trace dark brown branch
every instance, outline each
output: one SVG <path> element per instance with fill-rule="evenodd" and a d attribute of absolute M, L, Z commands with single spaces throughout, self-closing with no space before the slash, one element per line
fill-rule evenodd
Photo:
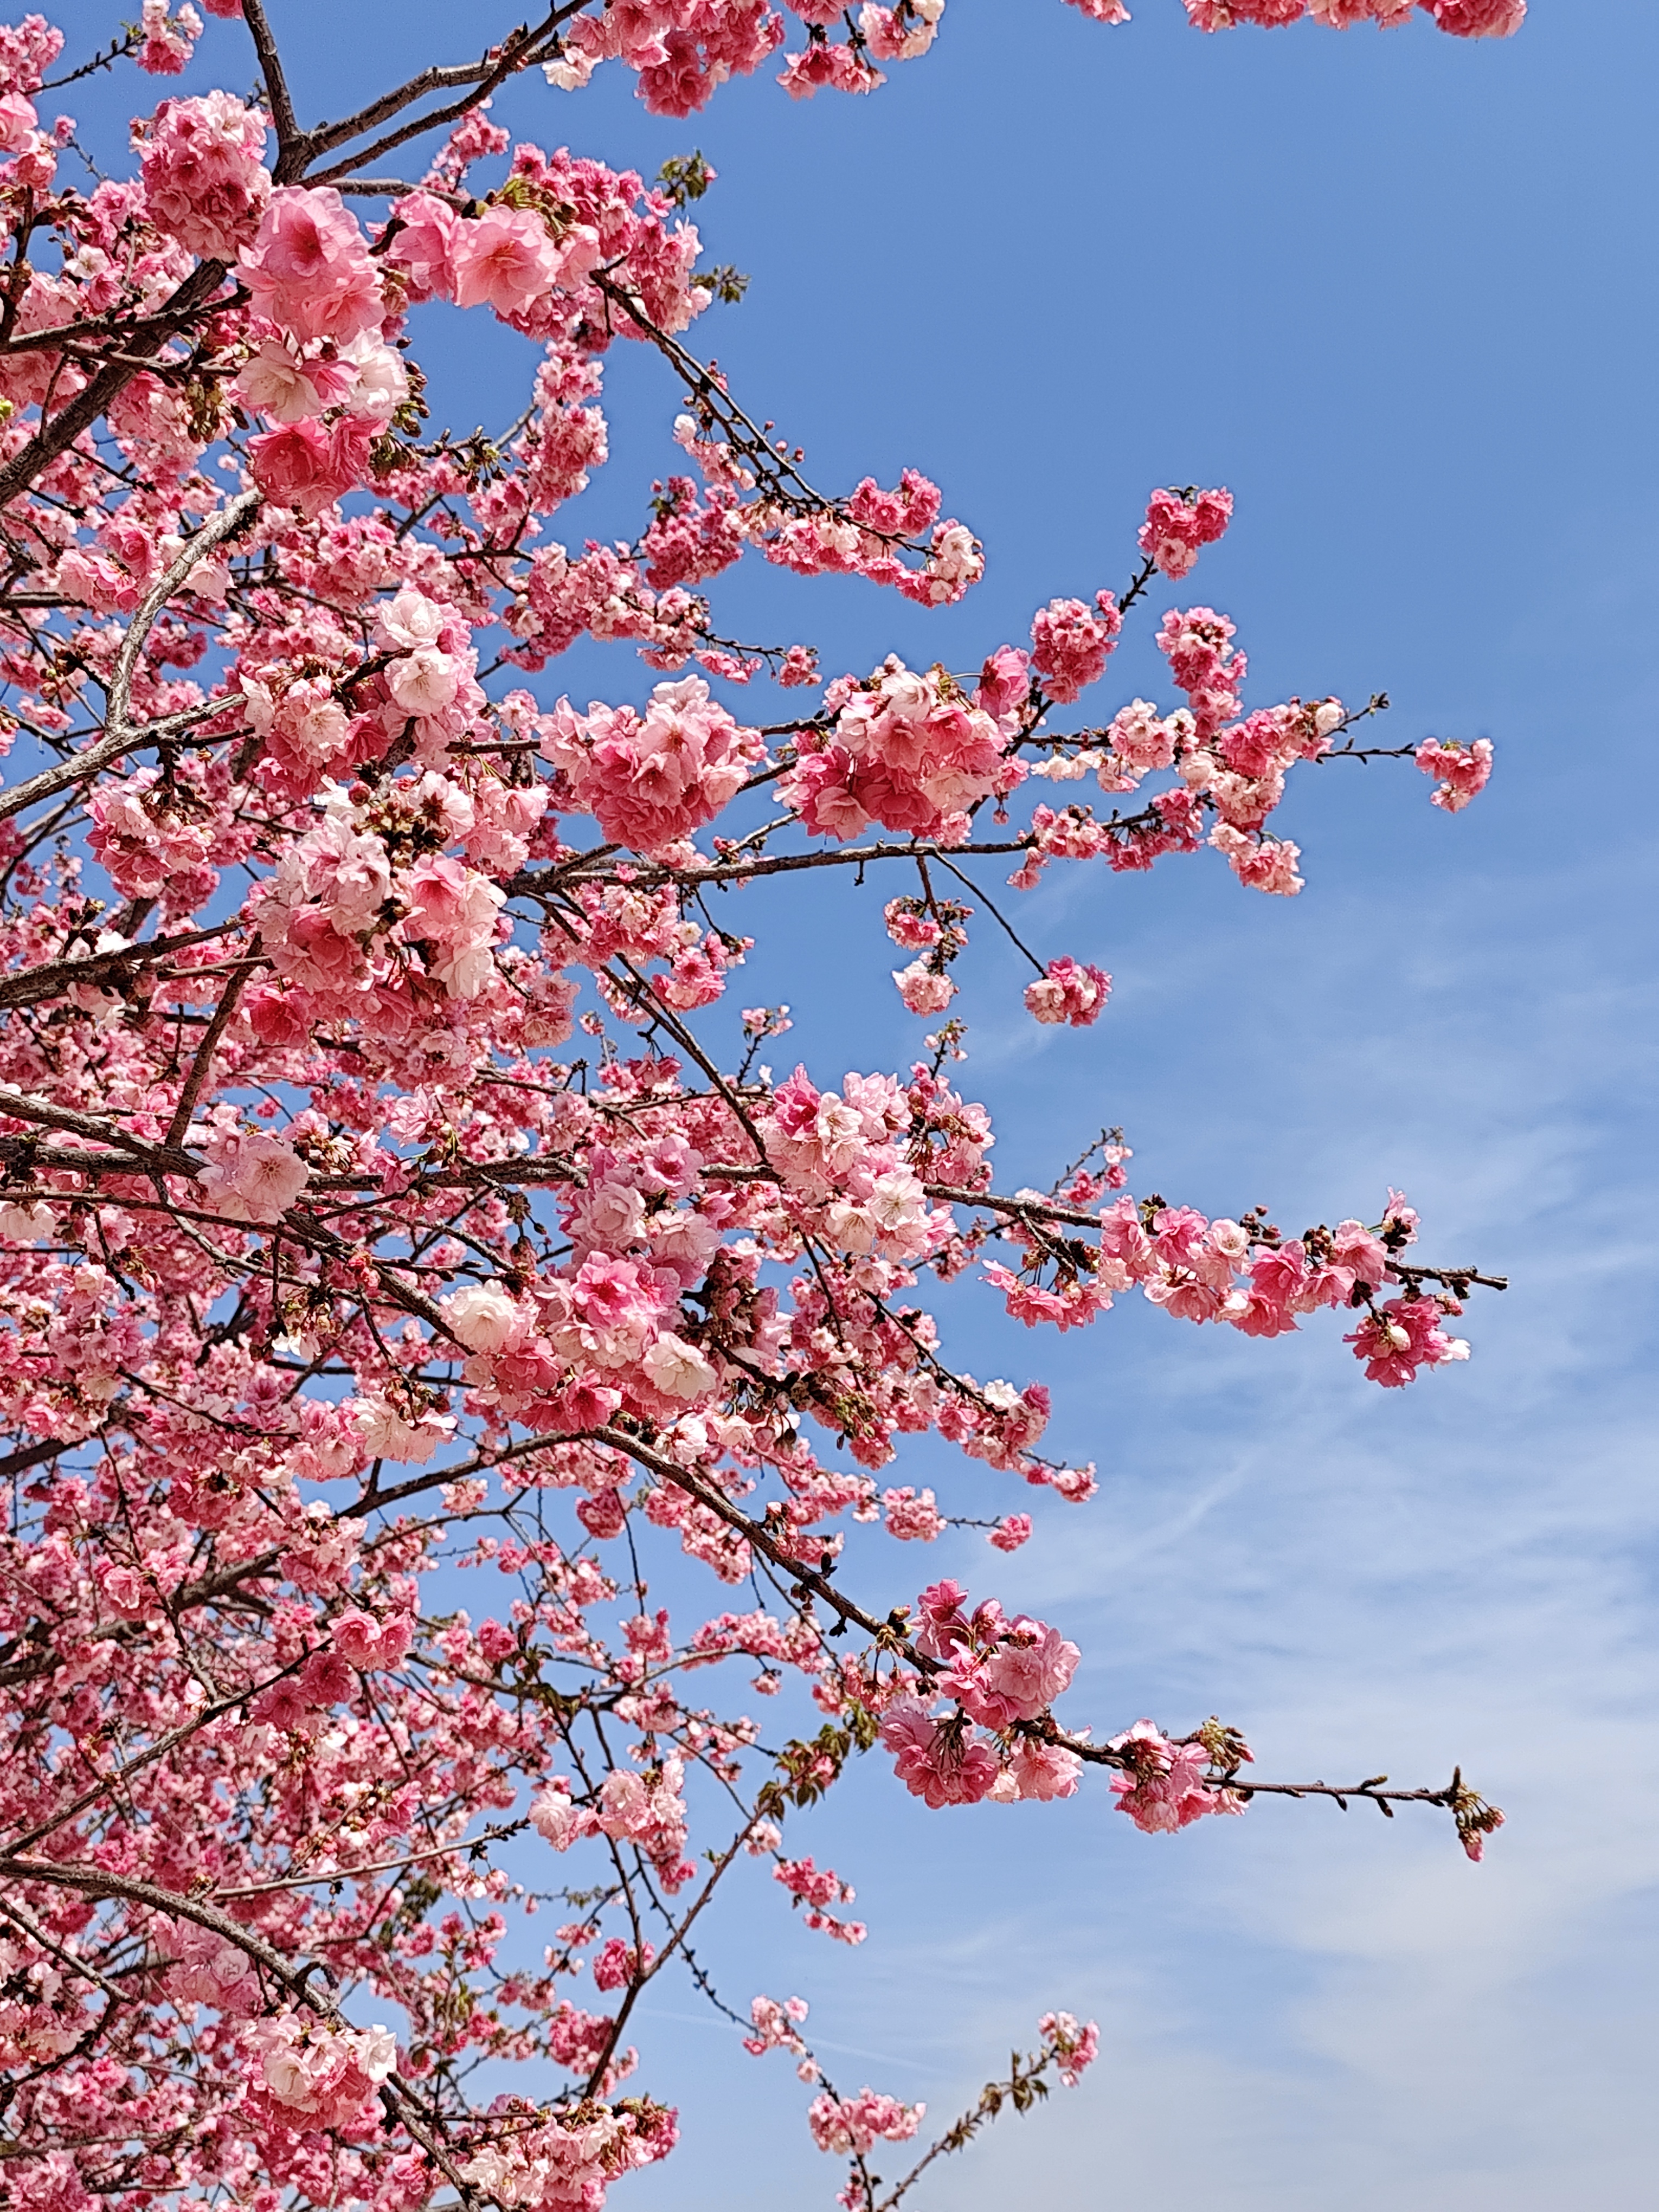
<path fill-rule="evenodd" d="M 359 165 L 370 161 L 416 137 L 459 120 L 490 95 L 504 82 L 538 57 L 538 51 L 555 33 L 562 15 L 571 14 L 582 0 L 574 0 L 562 10 L 556 9 L 534 29 L 522 26 L 496 49 L 496 59 L 475 73 L 470 69 L 460 82 L 472 83 L 475 88 L 465 96 L 382 136 L 369 146 L 330 169 L 305 176 L 311 185 L 331 184 Z M 304 161 L 307 165 L 324 149 L 313 138 L 307 140 Z M 345 135 L 361 135 L 356 128 Z"/>
<path fill-rule="evenodd" d="M 225 1030 L 234 1014 L 240 994 L 248 976 L 264 963 L 257 957 L 240 963 L 233 973 L 196 1053 L 189 1076 L 182 1090 L 163 1142 L 169 1148 L 182 1145 L 198 1101 L 212 1066 L 214 1055 Z"/>
<path fill-rule="evenodd" d="M 272 120 L 278 136 L 279 155 L 273 174 L 279 184 L 292 181 L 303 164 L 307 143 L 299 127 L 281 59 L 261 0 L 243 0 L 242 11 L 254 46 L 270 104 Z"/>
<path fill-rule="evenodd" d="M 943 849 L 931 843 L 885 843 L 779 855 L 764 855 L 734 865 L 715 861 L 702 868 L 678 869 L 641 864 L 632 870 L 632 881 L 647 886 L 671 881 L 693 890 L 823 866 L 861 866 L 883 860 L 939 857 Z M 586 854 L 543 871 L 521 871 L 504 886 L 509 896 L 537 896 L 583 880 L 583 868 L 598 856 Z M 984 841 L 947 848 L 952 855 L 1001 855 L 1027 852 L 1036 841 L 1033 831 L 1006 841 Z"/>
<path fill-rule="evenodd" d="M 0 1480 L 9 1479 L 57 1457 L 65 1451 L 76 1448 L 63 1439 L 50 1438 L 19 1449 L 0 1458 Z"/>
<path fill-rule="evenodd" d="M 57 414 L 41 420 L 32 439 L 0 469 L 0 508 L 9 503 L 106 411 L 106 408 L 138 371 L 123 364 L 112 364 L 96 376 Z M 201 262 L 157 314 L 147 319 L 149 327 L 177 326 L 191 319 L 216 294 L 227 274 L 227 264 L 215 259 Z"/>
<path fill-rule="evenodd" d="M 341 123 L 321 125 L 306 136 L 306 161 L 312 161 L 366 133 L 430 93 L 476 85 L 480 88 L 461 109 L 462 113 L 484 95 L 492 70 L 489 55 L 478 62 L 449 65 L 434 65 L 385 94 Z M 562 22 L 579 11 L 585 0 L 562 0 L 532 33 L 524 26 L 513 37 L 532 47 L 540 45 Z M 356 157 L 360 161 L 369 159 L 374 149 Z"/>
<path fill-rule="evenodd" d="M 159 1173 L 199 1176 L 203 1166 L 188 1153 L 128 1135 L 115 1124 L 29 1097 L 7 1085 L 0 1085 L 0 1116 L 22 1120 L 119 1146 L 129 1155 L 125 1173 Z M 0 1139 L 0 1148 L 19 1140 Z M 58 1155 L 60 1160 L 73 1160 L 74 1155 Z"/>
<path fill-rule="evenodd" d="M 97 1986 L 118 2003 L 131 2002 L 131 1995 L 106 1978 L 100 1971 L 58 1944 L 35 1920 L 21 1901 L 0 1901 L 0 1915 L 19 1929 L 29 1940 L 57 1960 L 72 1972 Z"/>
<path fill-rule="evenodd" d="M 233 922 L 137 944 L 106 953 L 61 960 L 0 977 L 0 1008 L 34 1004 L 57 996 L 79 985 L 106 986 L 121 981 L 132 969 L 167 957 L 178 951 L 224 935 L 240 925 Z"/>

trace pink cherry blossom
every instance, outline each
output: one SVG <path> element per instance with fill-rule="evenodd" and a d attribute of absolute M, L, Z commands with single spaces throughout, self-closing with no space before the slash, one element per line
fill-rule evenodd
<path fill-rule="evenodd" d="M 214 92 L 203 98 L 162 101 L 140 149 L 145 203 L 150 220 L 191 253 L 228 262 L 253 243 L 271 189 L 263 159 L 268 127 L 265 118 L 225 94 Z"/>
<path fill-rule="evenodd" d="M 1388 1387 L 1399 1387 L 1415 1379 L 1419 1368 L 1468 1359 L 1470 1347 L 1464 1340 L 1446 1335 L 1441 1325 L 1446 1316 L 1445 1307 L 1437 1298 L 1389 1299 L 1362 1322 L 1358 1329 L 1345 1340 L 1353 1346 L 1356 1358 L 1364 1362 L 1367 1378 Z"/>
<path fill-rule="evenodd" d="M 1141 550 L 1165 577 L 1178 579 L 1192 570 L 1202 546 L 1221 538 L 1231 519 L 1232 495 L 1224 489 L 1196 492 L 1190 499 L 1182 494 L 1164 490 L 1153 492 L 1137 540 Z"/>
<path fill-rule="evenodd" d="M 1112 1776 L 1110 1786 L 1119 1797 L 1118 1809 L 1128 1814 L 1138 1828 L 1149 1834 L 1172 1833 L 1206 1814 L 1242 1813 L 1243 1802 L 1231 1790 L 1206 1784 L 1203 1778 L 1211 1770 L 1210 1753 L 1201 1743 L 1170 1741 L 1150 1721 L 1142 1720 L 1109 1743 L 1108 1748 L 1125 1757 L 1125 1770 Z"/>
<path fill-rule="evenodd" d="M 175 16 L 170 14 L 169 0 L 143 0 L 141 20 L 143 40 L 135 56 L 141 68 L 153 74 L 176 75 L 182 72 L 191 58 L 194 43 L 204 28 L 201 16 L 187 0 L 183 0 Z"/>
<path fill-rule="evenodd" d="M 986 1649 L 980 1652 L 958 1651 L 949 1671 L 939 1680 L 941 1687 L 957 1698 L 972 1717 L 994 1729 L 1037 1717 L 1069 1684 L 1081 1656 L 1078 1646 L 1062 1638 L 1054 1627 L 1021 1616 L 1005 1624 L 998 1617 L 991 1622 Z"/>
<path fill-rule="evenodd" d="M 1004 1802 L 1048 1802 L 1076 1795 L 1084 1765 L 1078 1755 L 1063 1746 L 1044 1744 L 1022 1736 L 1016 1741 L 1007 1765 L 989 1795 Z"/>
<path fill-rule="evenodd" d="M 228 1128 L 216 1129 L 207 1146 L 210 1164 L 201 1177 L 202 1187 L 215 1211 L 232 1218 L 258 1223 L 278 1221 L 308 1185 L 312 1171 L 288 1145 L 264 1132 Z"/>
<path fill-rule="evenodd" d="M 897 1779 L 932 1808 L 977 1802 L 991 1790 L 997 1775 L 996 1758 L 981 1742 L 963 1739 L 944 1722 L 935 1720 L 923 1704 L 915 1698 L 900 1698 L 885 1709 L 881 1731 L 883 1742 L 895 1755 Z"/>
<path fill-rule="evenodd" d="M 1492 745 L 1483 738 L 1467 749 L 1455 744 L 1428 739 L 1416 749 L 1415 762 L 1423 771 L 1439 779 L 1431 803 L 1451 813 L 1460 811 L 1484 789 L 1490 778 L 1492 761 Z"/>
<path fill-rule="evenodd" d="M 1040 2034 L 1050 2043 L 1062 2061 L 1059 2075 L 1064 2087 L 1075 2087 L 1082 2073 L 1098 2055 L 1099 2038 L 1097 2024 L 1092 2021 L 1081 2024 L 1072 2014 L 1064 2012 L 1044 2014 L 1038 2022 Z"/>
<path fill-rule="evenodd" d="M 945 1524 L 938 1511 L 933 1490 L 917 1491 L 908 1486 L 901 1489 L 890 1489 L 882 1493 L 884 1522 L 890 1534 L 903 1540 L 933 1541 L 941 1533 Z"/>
<path fill-rule="evenodd" d="M 562 705 L 543 741 L 547 757 L 570 777 L 574 789 L 594 811 L 606 836 L 647 854 L 662 850 L 713 817 L 732 799 L 763 753 L 763 742 L 713 701 L 702 678 L 657 685 L 643 718 L 627 708 L 593 708 L 584 723 Z"/>
<path fill-rule="evenodd" d="M 523 1333 L 525 1320 L 515 1301 L 495 1285 L 483 1284 L 466 1286 L 443 1303 L 445 1324 L 454 1337 L 473 1352 L 488 1353 L 501 1350 Z"/>
<path fill-rule="evenodd" d="M 1041 1023 L 1050 1024 L 1064 1023 L 1074 1027 L 1090 1026 L 1098 1018 L 1111 988 L 1111 977 L 1097 966 L 1066 957 L 1049 962 L 1045 976 L 1026 987 L 1024 999 L 1028 1011 Z"/>
<path fill-rule="evenodd" d="M 1036 615 L 1032 624 L 1032 664 L 1050 697 L 1062 702 L 1075 700 L 1085 688 L 1099 679 L 1121 629 L 1121 620 L 1112 593 L 1103 590 L 1097 594 L 1095 613 L 1076 599 L 1055 599 Z"/>
<path fill-rule="evenodd" d="M 350 492 L 367 474 L 371 432 L 366 422 L 338 421 L 328 433 L 313 420 L 295 420 L 250 439 L 248 447 L 254 480 L 273 501 L 292 507 L 310 519 Z"/>
<path fill-rule="evenodd" d="M 780 2002 L 762 1995 L 751 2000 L 750 2014 L 755 2033 L 743 2039 L 744 2048 L 757 2057 L 771 2049 L 782 2047 L 804 2057 L 805 2047 L 798 2031 L 808 2015 L 808 2003 L 796 1996 Z"/>
<path fill-rule="evenodd" d="M 946 975 L 931 970 L 921 959 L 909 963 L 904 969 L 893 971 L 893 981 L 908 1011 L 915 1014 L 931 1017 L 945 1011 L 957 994 L 957 985 Z"/>
<path fill-rule="evenodd" d="M 877 2141 L 904 2142 L 913 2138 L 927 2110 L 925 2102 L 908 2106 L 866 2087 L 854 2097 L 840 2100 L 825 2093 L 814 2100 L 808 2116 L 814 2140 L 821 2150 L 861 2155 L 871 2150 Z"/>
<path fill-rule="evenodd" d="M 448 265 L 453 270 L 454 298 L 462 308 L 487 304 L 503 318 L 528 311 L 551 287 L 558 267 L 558 256 L 542 217 L 529 210 L 497 206 L 486 210 L 479 218 L 458 224 L 448 238 Z"/>

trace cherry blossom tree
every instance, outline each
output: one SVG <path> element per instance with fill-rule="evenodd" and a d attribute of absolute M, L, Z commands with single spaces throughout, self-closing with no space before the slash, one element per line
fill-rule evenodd
<path fill-rule="evenodd" d="M 713 179 L 700 155 L 641 177 L 508 137 L 489 105 L 510 78 L 544 76 L 550 140 L 594 70 L 620 64 L 653 113 L 689 115 L 727 77 L 775 65 L 786 93 L 869 92 L 933 43 L 944 0 L 844 10 L 833 0 L 568 0 L 469 61 L 426 66 L 343 122 L 302 121 L 261 0 L 143 1 L 143 21 L 78 66 L 40 15 L 0 31 L 0 1390 L 9 1516 L 1 1539 L 0 2206 L 586 2208 L 677 2139 L 629 2036 L 642 1991 L 684 1973 L 755 2054 L 793 2057 L 848 2212 L 888 2208 L 990 2118 L 1079 2078 L 1097 2033 L 1064 2012 L 942 2133 L 884 2091 L 828 2080 L 795 1998 L 723 1990 L 702 1948 L 714 1893 L 743 1860 L 762 1861 L 811 1930 L 855 1944 L 849 1885 L 797 1845 L 804 1814 L 864 1754 L 939 1811 L 1071 1796 L 1098 1770 L 1133 1825 L 1159 1835 L 1275 1793 L 1440 1808 L 1474 1859 L 1502 1816 L 1467 1787 L 1269 1782 L 1236 1729 L 1061 1714 L 1080 1654 L 1061 1631 L 943 1577 L 896 1604 L 892 1563 L 853 1526 L 924 1544 L 968 1517 L 896 1473 L 902 1438 L 934 1433 L 1007 1484 L 986 1569 L 1031 1537 L 1028 1486 L 1085 1506 L 1094 1473 L 1043 1455 L 1046 1390 L 963 1372 L 923 1303 L 926 1279 L 981 1281 L 1024 1328 L 1088 1326 L 1136 1288 L 1176 1320 L 1272 1338 L 1314 1322 L 1390 1389 L 1468 1354 L 1449 1327 L 1483 1273 L 1421 1260 L 1405 1197 L 1288 1235 L 1258 1210 L 1221 1219 L 1129 1188 L 1131 1146 L 1110 1130 L 1042 1191 L 998 1189 L 988 1111 L 962 1091 L 954 977 L 976 908 L 1018 939 L 1010 902 L 1062 861 L 1139 872 L 1209 849 L 1252 891 L 1294 895 L 1299 853 L 1270 825 L 1290 778 L 1340 759 L 1412 757 L 1454 813 L 1487 781 L 1487 744 L 1371 742 L 1380 699 L 1247 702 L 1233 622 L 1197 603 L 1156 617 L 1166 696 L 1094 707 L 1121 637 L 1230 526 L 1224 489 L 1153 489 L 1116 589 L 1089 577 L 970 668 L 821 670 L 813 647 L 722 636 L 708 586 L 744 557 L 951 605 L 981 574 L 981 546 L 921 473 L 827 493 L 690 338 L 736 279 L 704 262 L 690 208 Z M 899 1072 L 768 1067 L 789 1010 L 721 1004 L 751 942 L 713 919 L 714 895 L 810 869 L 881 890 L 903 1006 L 939 1024 Z M 654 349 L 684 471 L 656 488 L 633 543 L 568 547 L 552 520 L 606 459 L 605 362 L 619 345 Z M 532 348 L 523 412 L 491 436 L 434 427 L 415 350 L 425 309 L 493 317 Z M 76 127 L 53 98 L 94 69 L 180 75 L 198 43 L 233 93 L 162 99 L 136 128 L 132 173 L 82 191 L 63 172 Z M 1413 0 L 1184 0 L 1194 25 L 1402 22 Z M 1024 1006 L 1043 1024 L 1109 1020 L 1110 979 L 1083 948 L 1034 967 Z M 579 639 L 632 641 L 649 672 L 629 701 L 574 707 L 550 668 Z M 1524 0 L 1420 0 L 1449 34 L 1509 33 Z M 768 1731 L 743 1710 L 745 1691 L 805 1717 Z M 650 1590 L 708 1589 L 678 1620 Z M 1108 26 L 1120 0 L 1072 0 Z"/>

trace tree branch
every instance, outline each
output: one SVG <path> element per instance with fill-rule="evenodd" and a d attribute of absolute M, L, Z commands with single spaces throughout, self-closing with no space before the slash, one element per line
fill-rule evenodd
<path fill-rule="evenodd" d="M 127 753 L 171 737 L 182 729 L 235 708 L 242 702 L 240 691 L 207 702 L 135 729 L 126 720 L 132 683 L 142 649 L 157 616 L 207 553 L 244 529 L 264 503 L 262 494 L 255 490 L 241 493 L 191 538 L 146 595 L 132 617 L 112 674 L 108 693 L 105 736 L 79 753 L 0 796 L 0 819 L 9 816 L 68 786 L 85 781 Z"/>

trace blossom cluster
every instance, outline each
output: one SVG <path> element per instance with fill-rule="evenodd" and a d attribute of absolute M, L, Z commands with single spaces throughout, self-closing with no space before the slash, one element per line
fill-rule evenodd
<path fill-rule="evenodd" d="M 829 731 L 802 732 L 794 766 L 778 785 L 778 794 L 812 834 L 850 840 L 874 821 L 887 829 L 952 845 L 966 842 L 973 808 L 991 793 L 1004 798 L 1024 779 L 1024 765 L 1009 750 L 999 720 L 939 666 L 918 674 L 891 656 L 880 670 L 861 684 L 850 678 L 837 679 L 825 692 L 824 712 L 835 718 Z"/>
<path fill-rule="evenodd" d="M 806 43 L 787 52 L 778 81 L 792 99 L 810 99 L 821 89 L 866 95 L 885 82 L 880 64 L 914 61 L 931 51 L 945 14 L 945 0 L 867 0 L 853 10 L 834 0 L 783 0 L 787 12 L 775 12 L 757 0 L 631 0 L 629 5 L 580 13 L 565 27 L 557 54 L 542 64 L 548 82 L 568 92 L 587 85 L 596 67 L 615 60 L 636 74 L 640 97 L 653 113 L 683 117 L 703 106 L 726 77 L 755 72 L 783 46 L 791 28 L 805 27 Z M 1460 37 L 1506 37 L 1521 27 L 1527 0 L 1182 0 L 1188 22 L 1208 33 L 1249 24 L 1277 28 L 1306 18 L 1336 29 L 1368 22 L 1384 27 L 1405 22 L 1419 6 L 1443 32 Z M 1127 0 L 1067 0 L 1091 21 L 1109 27 L 1130 21 Z"/>
<path fill-rule="evenodd" d="M 383 2027 L 366 2031 L 321 2027 L 290 2014 L 261 2023 L 258 2036 L 263 2081 L 277 2104 L 305 2117 L 320 2128 L 349 2127 L 362 2116 L 364 2107 L 397 2063 L 396 2041 Z"/>
<path fill-rule="evenodd" d="M 1081 1654 L 1052 1626 L 1019 1615 L 1008 1620 L 994 1598 L 965 1613 L 968 1593 L 959 1583 L 945 1579 L 925 1589 L 918 1601 L 917 1651 L 939 1665 L 924 1678 L 921 1694 L 899 1696 L 885 1707 L 880 1730 L 902 1784 L 931 1807 L 993 1802 L 1046 1801 L 1076 1794 L 1082 1764 L 1075 1751 L 1016 1726 L 1041 1721 L 1073 1678 Z M 941 1698 L 953 1701 L 955 1714 L 940 1718 L 935 1710 Z"/>

